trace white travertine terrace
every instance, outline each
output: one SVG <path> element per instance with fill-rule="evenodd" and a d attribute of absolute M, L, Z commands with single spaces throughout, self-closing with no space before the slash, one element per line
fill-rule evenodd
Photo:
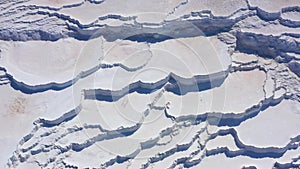
<path fill-rule="evenodd" d="M 291 138 L 295 137 L 298 133 L 300 115 L 299 117 L 299 111 L 300 107 L 292 101 L 284 101 L 277 106 L 276 106 L 262 112 L 260 116 L 256 117 L 257 119 L 250 120 L 240 125 L 237 129 L 240 138 L 245 144 L 249 144 L 256 145 L 259 147 L 273 146 L 276 147 L 284 147 L 289 142 Z M 276 135 L 277 139 L 268 139 L 273 137 Z M 292 128 L 288 127 L 290 126 L 295 126 Z M 261 121 L 263 123 L 258 123 Z"/>
<path fill-rule="evenodd" d="M 118 169 L 129 168 L 196 168 L 236 168 L 245 169 L 264 168 L 287 169 L 300 167 L 300 78 L 300 0 L 226 0 L 222 1 L 212 0 L 52 0 L 2 0 L 0 6 L 0 168 L 22 169 L 49 168 L 113 168 Z"/>

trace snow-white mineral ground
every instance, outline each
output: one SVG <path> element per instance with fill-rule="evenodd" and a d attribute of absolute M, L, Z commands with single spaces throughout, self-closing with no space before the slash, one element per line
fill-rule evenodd
<path fill-rule="evenodd" d="M 164 169 L 171 168 L 218 169 L 279 169 L 300 168 L 300 0 L 104 0 L 0 0 L 0 168 L 36 169 L 43 168 L 52 169 L 65 168 L 126 169 L 149 168 Z"/>

